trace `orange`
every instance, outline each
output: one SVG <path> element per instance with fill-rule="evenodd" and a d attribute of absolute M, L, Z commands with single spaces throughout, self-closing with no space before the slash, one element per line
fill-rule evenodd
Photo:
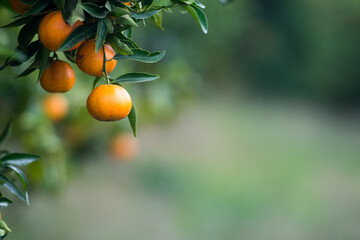
<path fill-rule="evenodd" d="M 128 2 L 124 3 L 125 5 L 130 6 L 132 5 L 132 2 Z"/>
<path fill-rule="evenodd" d="M 131 98 L 128 92 L 122 87 L 118 85 L 101 85 L 94 89 L 89 96 L 87 100 L 87 109 L 90 115 L 94 118 L 100 121 L 115 121 L 120 120 L 126 117 L 130 112 L 132 107 L 132 103 Z"/>
<path fill-rule="evenodd" d="M 70 90 L 74 85 L 75 81 L 75 74 L 71 66 L 66 62 L 60 60 L 56 60 L 51 63 L 51 64 L 43 73 L 40 79 L 40 83 L 44 90 L 48 92 L 54 92 L 52 93 L 59 92 L 66 92 Z"/>
<path fill-rule="evenodd" d="M 13 10 L 20 14 L 24 14 L 30 7 L 31 6 L 23 3 L 19 0 L 9 0 L 9 2 Z"/>
<path fill-rule="evenodd" d="M 51 94 L 47 96 L 46 96 L 44 100 L 43 101 L 43 110 L 46 116 L 50 118 L 52 120 L 56 122 L 62 120 L 67 115 L 68 111 L 68 104 L 67 100 L 63 95 L 59 94 Z"/>
<path fill-rule="evenodd" d="M 92 41 L 87 41 L 82 44 L 79 48 L 77 52 L 76 58 L 76 62 L 79 69 L 86 73 L 90 75 L 99 77 L 103 76 L 103 66 L 104 60 L 103 51 L 102 47 L 96 54 L 95 51 L 95 41 L 91 40 Z M 118 60 L 112 59 L 115 55 L 115 52 L 111 46 L 107 44 L 104 44 L 106 59 L 111 61 L 106 61 L 106 67 L 107 73 L 111 73 L 116 66 Z"/>
<path fill-rule="evenodd" d="M 38 33 L 39 31 L 39 37 L 43 45 L 47 48 L 53 51 L 56 51 L 68 36 L 79 26 L 83 24 L 82 22 L 78 20 L 72 25 L 67 24 L 64 19 L 62 15 L 61 11 L 54 11 L 49 13 L 42 19 L 40 23 Z M 82 42 L 80 42 L 73 47 L 68 51 L 78 48 Z"/>
<path fill-rule="evenodd" d="M 139 147 L 139 144 L 137 140 L 132 134 L 126 133 L 122 133 L 115 137 L 112 141 L 110 147 L 110 152 L 115 161 L 127 161 L 131 160 L 137 155 Z"/>

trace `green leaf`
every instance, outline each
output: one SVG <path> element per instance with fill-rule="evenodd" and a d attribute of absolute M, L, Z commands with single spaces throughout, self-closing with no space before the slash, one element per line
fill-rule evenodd
<path fill-rule="evenodd" d="M 98 20 L 97 29 L 96 43 L 95 48 L 95 52 L 97 53 L 100 49 L 102 46 L 104 42 L 106 37 L 107 31 L 104 18 Z"/>
<path fill-rule="evenodd" d="M 106 17 L 109 12 L 105 7 L 99 7 L 98 5 L 91 3 L 81 3 L 80 6 L 87 12 L 91 15 L 97 18 L 102 18 Z"/>
<path fill-rule="evenodd" d="M 68 60 L 74 63 L 76 63 L 76 56 L 71 54 L 72 51 L 65 51 L 67 52 L 63 52 L 63 53 Z"/>
<path fill-rule="evenodd" d="M 117 17 L 119 17 L 126 14 L 130 14 L 130 12 L 127 8 L 123 7 L 120 7 L 113 5 L 111 7 L 111 15 Z"/>
<path fill-rule="evenodd" d="M 0 208 L 6 207 L 10 204 L 13 202 L 9 199 L 4 197 L 0 197 Z"/>
<path fill-rule="evenodd" d="M 84 21 L 85 19 L 85 15 L 83 10 L 79 3 L 77 3 L 74 10 L 73 10 L 69 16 L 66 20 L 67 23 L 71 25 L 78 21 Z"/>
<path fill-rule="evenodd" d="M 27 47 L 31 41 L 34 37 L 38 30 L 38 28 L 41 18 L 35 18 L 31 20 L 28 23 L 23 26 L 19 33 L 18 37 L 18 41 L 19 45 L 22 49 L 26 51 Z"/>
<path fill-rule="evenodd" d="M 105 8 L 111 12 L 112 10 L 112 9 L 111 5 L 109 1 L 107 1 L 104 6 L 105 6 Z"/>
<path fill-rule="evenodd" d="M 205 5 L 204 5 L 200 2 L 197 0 L 195 0 L 194 3 L 196 6 L 202 9 L 205 9 Z"/>
<path fill-rule="evenodd" d="M 65 0 L 52 0 L 56 7 L 62 11 L 64 13 Z M 65 16 L 63 16 L 66 21 L 67 17 L 66 14 Z"/>
<path fill-rule="evenodd" d="M 151 17 L 152 22 L 156 25 L 154 26 L 156 26 L 162 30 L 164 30 L 163 26 L 162 25 L 162 11 L 159 11 L 158 13 Z"/>
<path fill-rule="evenodd" d="M 150 6 L 152 8 L 162 8 L 171 7 L 175 5 L 175 3 L 174 3 L 170 0 L 153 0 Z"/>
<path fill-rule="evenodd" d="M 39 68 L 39 72 L 37 80 L 39 81 L 40 78 L 45 69 L 47 68 L 49 61 L 50 50 L 43 46 L 39 51 L 41 51 L 40 53 Z"/>
<path fill-rule="evenodd" d="M 111 20 L 108 18 L 104 18 L 105 20 L 106 29 L 107 33 L 113 33 L 114 31 L 114 27 Z"/>
<path fill-rule="evenodd" d="M 158 79 L 159 77 L 160 76 L 156 75 L 145 73 L 127 73 L 115 79 L 114 82 L 121 83 L 137 83 L 151 81 Z"/>
<path fill-rule="evenodd" d="M 6 126 L 2 133 L 1 132 L 0 139 L 0 145 L 2 144 L 9 135 L 11 127 L 12 121 L 13 120 L 9 120 L 9 121 Z"/>
<path fill-rule="evenodd" d="M 131 17 L 132 17 L 136 19 L 145 19 L 149 18 L 154 15 L 158 13 L 161 10 L 152 10 L 154 11 L 142 12 L 131 12 Z"/>
<path fill-rule="evenodd" d="M 134 135 L 136 138 L 136 113 L 134 105 L 132 105 L 132 108 L 128 116 L 129 121 Z"/>
<path fill-rule="evenodd" d="M 97 24 L 95 23 L 91 23 L 93 24 L 85 24 L 78 27 L 69 35 L 59 48 L 58 51 L 65 51 L 70 49 L 78 43 L 82 41 L 95 34 L 97 30 Z"/>
<path fill-rule="evenodd" d="M 155 52 L 151 53 L 147 51 L 140 49 L 132 49 L 133 53 L 132 55 L 123 56 L 125 55 L 116 54 L 114 57 L 114 59 L 120 60 L 122 59 L 126 59 L 133 60 L 146 63 L 154 63 L 159 61 L 165 56 L 166 52 L 165 50 L 160 52 Z"/>
<path fill-rule="evenodd" d="M 208 22 L 206 16 L 202 10 L 198 7 L 190 5 L 183 5 L 183 9 L 184 7 L 194 18 L 198 23 L 202 29 L 205 34 L 207 34 L 208 30 Z"/>
<path fill-rule="evenodd" d="M 138 27 L 138 24 L 127 14 L 125 15 L 124 15 L 120 17 L 116 20 L 117 23 L 123 25 L 135 26 Z"/>
<path fill-rule="evenodd" d="M 23 16 L 24 17 L 32 15 L 34 15 L 40 12 L 46 8 L 50 1 L 48 0 L 39 0 L 37 1 L 32 5 L 31 6 L 26 12 Z"/>
<path fill-rule="evenodd" d="M 22 200 L 26 201 L 27 199 L 25 195 L 20 191 L 14 183 L 9 180 L 6 176 L 1 173 L 0 174 L 0 180 L 1 184 L 5 187 L 11 192 Z"/>
<path fill-rule="evenodd" d="M 132 50 L 124 43 L 121 42 L 119 38 L 112 34 L 108 34 L 106 38 L 107 42 L 112 46 L 117 53 L 124 55 L 129 55 L 133 54 Z"/>
<path fill-rule="evenodd" d="M 1 158 L 0 161 L 2 164 L 3 165 L 7 166 L 11 165 L 20 166 L 24 166 L 29 164 L 35 161 L 41 157 L 33 154 L 21 153 L 10 153 Z"/>
<path fill-rule="evenodd" d="M 94 90 L 97 84 L 101 78 L 102 77 L 96 77 L 94 80 L 92 88 Z"/>
<path fill-rule="evenodd" d="M 6 231 L 7 233 L 11 233 L 11 230 L 3 220 L 0 220 L 0 229 L 2 229 Z"/>
<path fill-rule="evenodd" d="M 10 165 L 2 165 L 4 166 L 8 168 L 9 168 L 14 171 L 19 178 L 23 185 L 25 193 L 27 191 L 28 187 L 28 182 L 27 178 L 23 172 L 22 170 L 17 167 Z"/>
<path fill-rule="evenodd" d="M 32 19 L 35 17 L 31 16 L 26 16 L 28 17 L 23 17 L 19 18 L 16 20 L 6 25 L 1 27 L 1 28 L 16 27 L 23 25 L 27 23 Z"/>
<path fill-rule="evenodd" d="M 37 62 L 35 62 L 32 64 L 25 70 L 20 74 L 17 76 L 15 77 L 18 78 L 23 77 L 28 75 L 35 71 L 37 68 Z"/>

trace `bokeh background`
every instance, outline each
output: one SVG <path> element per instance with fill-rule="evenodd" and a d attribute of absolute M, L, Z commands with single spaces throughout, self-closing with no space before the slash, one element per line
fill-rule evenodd
<path fill-rule="evenodd" d="M 128 120 L 115 123 L 103 123 L 93 120 L 86 111 L 85 103 L 94 80 L 77 70 L 75 87 L 65 95 L 69 102 L 69 113 L 63 121 L 55 123 L 47 118 L 42 109 L 43 98 L 47 95 L 36 82 L 36 72 L 24 78 L 14 79 L 26 66 L 8 68 L 0 72 L 0 126 L 3 127 L 10 117 L 14 117 L 12 136 L 5 145 L 12 151 L 26 151 L 40 154 L 43 158 L 26 169 L 30 179 L 30 208 L 22 202 L 17 202 L 1 212 L 14 233 L 7 238 L 20 240 L 95 239 L 201 240 L 270 239 L 360 239 L 360 115 L 360 58 L 360 2 L 352 0 L 295 0 L 236 0 L 226 6 L 212 0 L 205 0 L 210 32 L 205 36 L 191 17 L 177 12 L 163 15 L 165 31 L 158 30 L 149 22 L 135 31 L 133 35 L 142 47 L 155 51 L 166 49 L 168 53 L 161 63 L 148 65 L 127 61 L 119 62 L 115 75 L 133 71 L 143 71 L 162 75 L 156 82 L 125 86 L 131 94 L 138 113 L 138 138 L 140 149 L 135 160 L 126 163 L 115 161 L 109 154 L 109 146 L 118 134 L 131 132 Z M 3 53 L 16 46 L 17 28 L 0 29 L 0 49 Z M 0 9 L 0 25 L 8 23 L 15 14 L 6 7 L 7 3 L 2 1 Z"/>

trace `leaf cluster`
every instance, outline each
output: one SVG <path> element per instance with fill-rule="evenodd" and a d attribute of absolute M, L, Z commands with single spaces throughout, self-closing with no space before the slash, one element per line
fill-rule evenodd
<path fill-rule="evenodd" d="M 27 178 L 25 174 L 20 168 L 29 164 L 35 161 L 41 157 L 33 154 L 23 153 L 10 153 L 6 150 L 0 150 L 0 209 L 7 206 L 13 202 L 7 197 L 3 196 L 3 189 L 6 189 L 14 195 L 20 199 L 24 201 L 29 205 L 28 186 L 28 182 Z M 0 240 L 6 237 L 7 233 L 11 231 L 3 220 L 0 220 Z M 0 147 L 9 134 L 11 126 L 11 121 L 9 121 L 7 125 L 3 131 L 0 136 Z M 20 189 L 15 182 L 20 181 L 22 186 Z"/>

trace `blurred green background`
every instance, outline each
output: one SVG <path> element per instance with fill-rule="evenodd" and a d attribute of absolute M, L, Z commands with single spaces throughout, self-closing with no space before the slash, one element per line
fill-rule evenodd
<path fill-rule="evenodd" d="M 213 240 L 224 239 L 360 239 L 360 126 L 359 121 L 360 93 L 359 42 L 360 2 L 353 0 L 308 0 L 296 1 L 274 0 L 236 0 L 226 6 L 215 1 L 205 0 L 210 32 L 205 36 L 191 17 L 177 12 L 163 15 L 165 31 L 158 30 L 149 22 L 135 31 L 134 36 L 141 46 L 153 51 L 167 49 L 167 54 L 163 61 L 152 66 L 128 61 L 119 62 L 114 76 L 131 71 L 143 71 L 162 75 L 158 81 L 136 85 L 125 85 L 137 107 L 140 150 L 134 161 L 123 163 L 114 162 L 109 155 L 109 147 L 114 137 L 122 133 L 131 131 L 127 119 L 116 123 L 101 123 L 92 119 L 86 111 L 85 103 L 92 86 L 92 78 L 76 70 L 77 81 L 74 88 L 64 96 L 69 100 L 69 114 L 62 122 L 54 123 L 44 115 L 41 104 L 46 94 L 36 82 L 36 72 L 24 78 L 15 79 L 27 66 L 8 68 L 0 72 L 0 124 L 2 128 L 12 115 L 15 119 L 12 134 L 6 145 L 11 151 L 28 151 L 41 155 L 42 159 L 27 169 L 30 179 L 30 207 L 19 201 L 2 211 L 2 215 L 14 232 L 7 238 L 20 240 L 95 239 Z M 0 29 L 0 46 L 16 47 L 16 35 L 19 29 Z M 7 24 L 15 14 L 2 1 L 0 9 L 0 24 Z"/>

